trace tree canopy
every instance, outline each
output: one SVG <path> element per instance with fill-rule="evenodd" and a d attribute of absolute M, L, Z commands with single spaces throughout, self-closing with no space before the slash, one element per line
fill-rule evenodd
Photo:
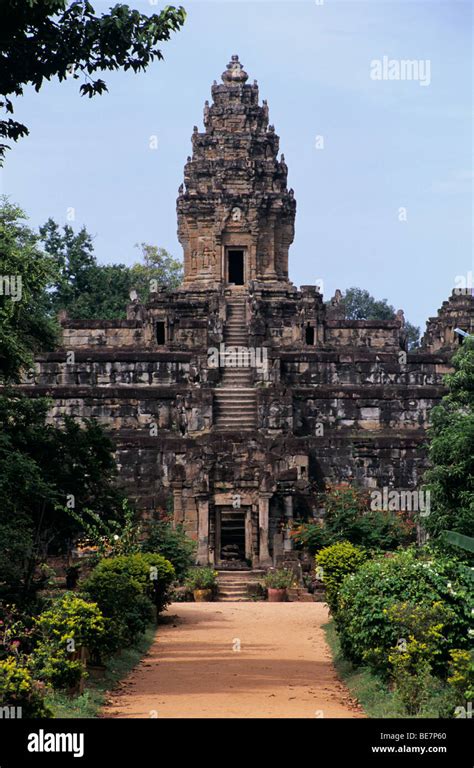
<path fill-rule="evenodd" d="M 39 230 L 44 248 L 55 264 L 57 277 L 48 296 L 52 312 L 56 314 L 60 310 L 66 310 L 70 319 L 110 319 L 123 318 L 130 299 L 130 290 L 135 289 L 142 301 L 146 301 L 151 291 L 160 288 L 171 289 L 178 286 L 182 278 L 182 264 L 163 248 L 145 243 L 140 244 L 143 261 L 134 263 L 131 267 L 121 264 L 99 264 L 94 253 L 93 239 L 84 227 L 76 233 L 68 224 L 61 228 L 53 219 L 49 219 Z"/>
<path fill-rule="evenodd" d="M 56 266 L 54 260 L 41 249 L 39 235 L 26 225 L 24 212 L 16 205 L 10 203 L 4 196 L 0 202 L 0 378 L 6 381 L 18 379 L 20 369 L 32 366 L 34 353 L 43 347 L 52 345 L 56 337 L 56 325 L 53 318 L 46 311 L 45 299 L 47 287 L 56 280 Z"/>
<path fill-rule="evenodd" d="M 354 320 L 390 320 L 395 318 L 396 312 L 393 306 L 388 303 L 387 299 L 376 300 L 367 290 L 356 287 L 351 287 L 345 291 L 341 302 L 347 319 Z M 419 345 L 420 329 L 407 321 L 405 324 L 405 331 L 407 335 L 408 346 L 412 348 Z"/>
<path fill-rule="evenodd" d="M 23 95 L 25 86 L 32 85 L 38 92 L 45 81 L 57 77 L 61 82 L 68 77 L 84 80 L 79 89 L 81 94 L 90 97 L 108 90 L 104 80 L 92 77 L 95 73 L 120 69 L 138 71 L 145 70 L 153 60 L 163 58 L 159 44 L 170 39 L 171 35 L 183 25 L 186 15 L 183 7 L 167 6 L 160 12 L 147 16 L 119 2 L 106 13 L 98 15 L 89 0 L 2 0 L 0 38 L 0 106 L 6 115 L 14 113 L 12 98 Z M 10 118 L 0 120 L 0 138 L 16 141 L 29 133 L 27 126 Z M 0 164 L 7 148 L 8 144 L 0 144 Z"/>
<path fill-rule="evenodd" d="M 472 535 L 474 528 L 474 340 L 468 338 L 453 358 L 454 372 L 445 377 L 450 392 L 443 399 L 440 405 L 432 409 L 431 418 L 429 456 L 432 466 L 425 476 L 427 486 L 432 492 L 431 512 L 422 522 L 431 535 L 436 537 L 444 530 L 454 531 L 465 535 Z"/>

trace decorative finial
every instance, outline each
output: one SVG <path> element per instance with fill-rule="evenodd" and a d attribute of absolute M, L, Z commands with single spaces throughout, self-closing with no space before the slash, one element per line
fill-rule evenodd
<path fill-rule="evenodd" d="M 197 133 L 198 132 L 198 128 L 195 124 L 193 127 L 193 133 Z"/>
<path fill-rule="evenodd" d="M 248 78 L 248 74 L 243 70 L 242 65 L 239 60 L 238 54 L 231 57 L 231 62 L 227 66 L 226 71 L 222 74 L 222 78 L 223 82 L 228 83 L 245 83 Z"/>

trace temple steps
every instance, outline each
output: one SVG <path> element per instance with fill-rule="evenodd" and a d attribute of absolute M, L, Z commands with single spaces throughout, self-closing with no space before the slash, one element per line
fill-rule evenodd
<path fill-rule="evenodd" d="M 218 575 L 217 579 L 218 585 L 218 590 L 217 597 L 218 601 L 227 602 L 247 602 L 251 600 L 247 588 L 249 583 L 254 583 L 263 578 L 265 572 L 262 570 L 218 570 Z"/>
<path fill-rule="evenodd" d="M 221 369 L 221 381 L 219 386 L 214 392 L 214 426 L 219 431 L 245 431 L 255 429 L 257 413 L 256 398 L 256 390 L 252 387 L 253 379 L 253 373 L 250 367 L 225 367 Z M 246 312 L 245 295 L 238 295 L 227 298 L 227 316 L 223 335 L 225 347 L 248 347 L 248 328 L 246 322 Z"/>

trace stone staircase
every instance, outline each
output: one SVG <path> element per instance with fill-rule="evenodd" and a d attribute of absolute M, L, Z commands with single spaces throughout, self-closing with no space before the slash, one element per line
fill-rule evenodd
<path fill-rule="evenodd" d="M 218 431 L 249 431 L 256 428 L 256 392 L 252 385 L 253 379 L 253 373 L 252 368 L 248 367 L 223 367 L 221 373 L 221 384 L 214 392 L 214 424 Z M 228 297 L 227 304 L 227 317 L 224 329 L 224 343 L 226 347 L 248 347 L 248 331 L 246 323 L 246 315 L 245 296 L 241 295 Z"/>
<path fill-rule="evenodd" d="M 217 600 L 224 602 L 242 602 L 251 600 L 248 590 L 248 585 L 255 584 L 263 578 L 265 570 L 218 570 L 218 589 Z"/>

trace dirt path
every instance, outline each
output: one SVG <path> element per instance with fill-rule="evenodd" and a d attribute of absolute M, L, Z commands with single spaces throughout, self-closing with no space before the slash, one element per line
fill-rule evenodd
<path fill-rule="evenodd" d="M 143 660 L 123 683 L 120 689 L 110 695 L 110 701 L 103 711 L 103 717 L 141 718 L 154 717 L 230 717 L 363 717 L 336 675 L 321 627 L 328 619 L 327 608 L 321 603 L 237 603 L 175 603 L 168 608 L 165 624 L 160 626 L 154 643 Z"/>

